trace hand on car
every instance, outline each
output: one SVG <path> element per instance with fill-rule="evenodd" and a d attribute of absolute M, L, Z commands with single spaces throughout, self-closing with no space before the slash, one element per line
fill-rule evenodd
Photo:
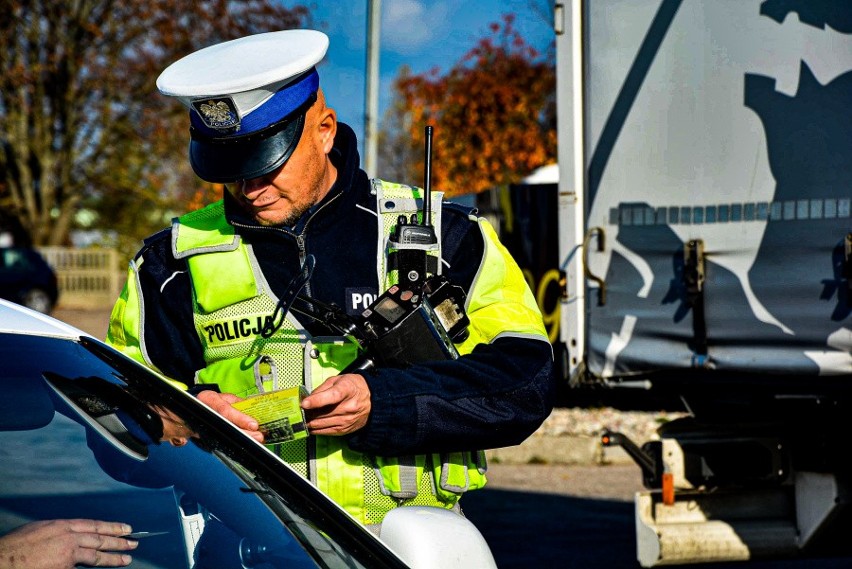
<path fill-rule="evenodd" d="M 302 400 L 302 407 L 306 412 L 307 426 L 311 434 L 338 436 L 352 433 L 366 425 L 371 409 L 371 393 L 364 377 L 357 374 L 345 374 L 328 379 Z"/>
<path fill-rule="evenodd" d="M 137 541 L 120 537 L 133 531 L 129 525 L 118 522 L 110 522 L 87 519 L 62 519 L 32 522 L 24 525 L 0 537 L 0 569 L 72 569 L 78 565 L 100 567 L 107 566 L 112 567 L 129 565 L 133 559 L 130 555 L 116 552 L 133 550 L 139 545 Z"/>
<path fill-rule="evenodd" d="M 244 432 L 259 442 L 263 442 L 264 438 L 263 434 L 259 430 L 259 425 L 257 420 L 233 407 L 232 404 L 243 399 L 235 395 L 227 393 L 221 393 L 211 390 L 205 390 L 197 394 L 198 399 L 207 405 L 241 429 Z"/>

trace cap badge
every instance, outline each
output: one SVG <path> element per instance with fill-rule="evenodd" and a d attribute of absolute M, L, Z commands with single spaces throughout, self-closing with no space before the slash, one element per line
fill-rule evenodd
<path fill-rule="evenodd" d="M 192 106 L 208 128 L 220 130 L 233 129 L 239 130 L 240 120 L 233 100 L 229 97 L 209 99 L 200 100 L 192 102 Z"/>

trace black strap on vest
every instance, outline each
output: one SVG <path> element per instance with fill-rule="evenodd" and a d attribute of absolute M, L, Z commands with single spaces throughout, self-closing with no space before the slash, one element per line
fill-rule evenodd
<path fill-rule="evenodd" d="M 315 266 L 315 257 L 312 255 L 308 255 L 303 264 L 299 273 L 295 275 L 279 298 L 271 318 L 266 320 L 260 333 L 263 338 L 268 339 L 280 328 L 291 306 L 298 295 L 310 279 Z"/>

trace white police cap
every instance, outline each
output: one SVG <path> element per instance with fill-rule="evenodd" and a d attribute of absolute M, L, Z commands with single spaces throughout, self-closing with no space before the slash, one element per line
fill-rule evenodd
<path fill-rule="evenodd" d="M 190 163 L 198 176 L 209 182 L 226 183 L 263 176 L 283 165 L 297 146 L 303 129 L 306 111 L 316 99 L 319 80 L 315 65 L 322 61 L 330 41 L 324 33 L 312 30 L 286 30 L 253 35 L 207 47 L 184 57 L 166 68 L 157 80 L 157 87 L 163 94 L 175 97 L 190 109 Z"/>

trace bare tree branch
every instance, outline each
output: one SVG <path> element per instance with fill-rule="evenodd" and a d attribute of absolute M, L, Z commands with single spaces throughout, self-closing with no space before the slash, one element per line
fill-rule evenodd
<path fill-rule="evenodd" d="M 167 64 L 203 46 L 244 35 L 299 26 L 308 16 L 305 8 L 286 9 L 273 0 L 203 0 L 189 3 L 178 0 L 0 0 L 0 203 L 5 217 L 16 217 L 35 243 L 53 245 L 66 242 L 80 206 L 111 213 L 101 217 L 99 225 L 126 233 L 134 242 L 160 226 L 161 219 L 203 184 L 190 171 L 185 159 L 187 133 L 185 110 L 156 92 L 155 79 Z M 177 189 L 164 186 L 168 180 L 179 180 L 184 187 Z"/>

